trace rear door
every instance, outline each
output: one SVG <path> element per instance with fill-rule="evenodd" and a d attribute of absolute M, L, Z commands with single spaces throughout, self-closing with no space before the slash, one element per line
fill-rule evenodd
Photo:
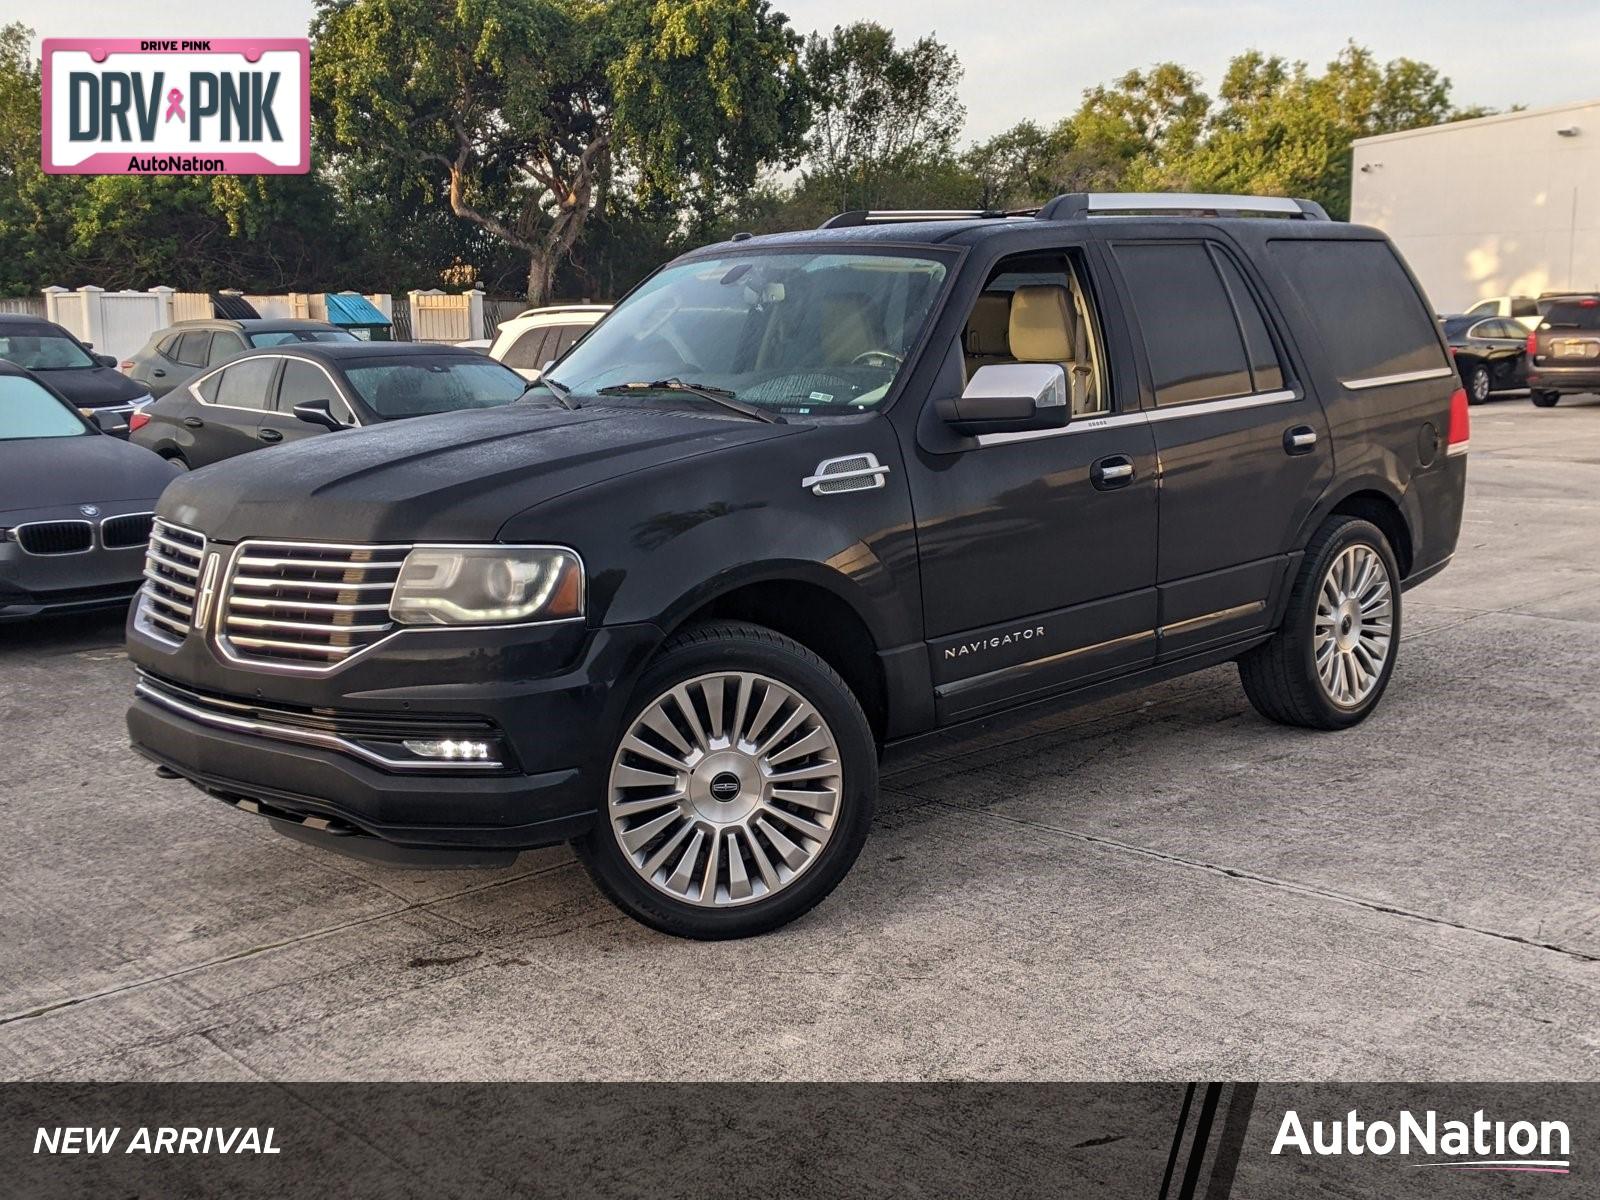
<path fill-rule="evenodd" d="M 192 467 L 197 467 L 253 450 L 264 444 L 258 436 L 263 416 L 273 402 L 281 359 L 275 356 L 243 359 L 228 364 L 196 381 L 191 390 L 202 402 L 182 419 L 192 437 L 192 451 L 184 452 Z"/>
<path fill-rule="evenodd" d="M 158 397 L 163 396 L 179 385 L 192 378 L 206 365 L 212 334 L 210 330 L 186 330 L 172 335 L 160 342 L 144 376 L 136 376 Z"/>
<path fill-rule="evenodd" d="M 1517 320 L 1507 317 L 1481 322 L 1474 329 L 1474 335 L 1484 340 L 1487 363 L 1490 371 L 1491 385 L 1496 391 L 1526 386 L 1526 348 L 1527 331 Z"/>
<path fill-rule="evenodd" d="M 1261 299 L 1264 292 L 1222 243 L 1198 240 L 1115 241 L 1110 248 L 1123 280 L 1144 352 L 1151 406 L 1147 410 L 1160 463 L 1160 509 L 1158 543 L 1159 658 L 1166 660 L 1197 652 L 1265 627 L 1292 540 L 1334 473 L 1326 419 L 1317 400 L 1292 378 L 1282 342 Z"/>

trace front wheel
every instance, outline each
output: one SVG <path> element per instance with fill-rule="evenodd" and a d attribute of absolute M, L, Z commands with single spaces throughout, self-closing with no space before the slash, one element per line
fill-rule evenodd
<path fill-rule="evenodd" d="M 1560 394 L 1554 391 L 1540 390 L 1532 390 L 1529 395 L 1534 407 L 1547 408 L 1553 407 L 1559 402 Z"/>
<path fill-rule="evenodd" d="M 803 646 L 766 628 L 739 622 L 694 625 L 671 639 L 642 677 L 615 742 L 606 789 L 594 829 L 574 846 L 598 886 L 630 916 L 663 932 L 700 940 L 758 935 L 794 920 L 829 895 L 854 863 L 867 836 L 877 785 L 877 758 L 870 727 L 849 687 L 824 661 Z"/>
<path fill-rule="evenodd" d="M 1348 728 L 1365 718 L 1378 703 L 1391 677 L 1399 646 L 1401 610 L 1398 566 L 1386 537 L 1374 524 L 1355 517 L 1331 517 L 1311 540 L 1291 592 L 1282 626 L 1271 640 L 1239 659 L 1240 676 L 1249 701 L 1264 716 L 1279 723 L 1326 730 Z"/>

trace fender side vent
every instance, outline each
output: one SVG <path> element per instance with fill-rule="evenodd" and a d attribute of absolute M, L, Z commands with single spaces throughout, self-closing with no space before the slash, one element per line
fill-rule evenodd
<path fill-rule="evenodd" d="M 872 453 L 861 453 L 826 460 L 819 464 L 813 475 L 802 480 L 802 486 L 819 496 L 882 488 L 890 468 L 881 465 Z"/>

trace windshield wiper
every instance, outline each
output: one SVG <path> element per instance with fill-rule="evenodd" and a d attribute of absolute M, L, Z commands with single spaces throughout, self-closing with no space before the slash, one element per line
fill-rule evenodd
<path fill-rule="evenodd" d="M 726 389 L 682 381 L 676 377 L 648 382 L 631 382 L 597 389 L 600 395 L 615 395 L 646 391 L 666 391 L 688 393 L 750 418 L 769 423 L 786 423 L 783 417 L 737 399 L 735 393 Z"/>
<path fill-rule="evenodd" d="M 523 395 L 540 386 L 547 388 L 564 408 L 574 411 L 578 410 L 581 406 L 579 402 L 571 398 L 569 389 L 553 380 L 542 378 L 530 381 L 523 390 Z"/>

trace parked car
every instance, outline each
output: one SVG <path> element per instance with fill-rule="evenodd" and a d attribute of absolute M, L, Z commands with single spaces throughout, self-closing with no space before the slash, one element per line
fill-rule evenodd
<path fill-rule="evenodd" d="M 196 468 L 269 445 L 295 441 L 330 431 L 464 409 L 498 406 L 520 399 L 529 385 L 513 371 L 473 351 L 419 343 L 362 342 L 293 341 L 239 355 L 147 406 L 134 418 L 132 440 L 185 468 Z"/>
<path fill-rule="evenodd" d="M 560 358 L 610 310 L 609 305 L 567 305 L 532 309 L 499 324 L 498 335 L 489 351 L 490 356 L 516 370 L 527 380 L 537 379 L 545 365 Z"/>
<path fill-rule="evenodd" d="M 229 319 L 213 318 L 180 321 L 151 335 L 146 345 L 119 366 L 128 377 L 145 385 L 158 398 L 205 370 L 249 350 L 289 344 L 322 343 L 347 343 L 359 340 L 352 333 L 324 321 L 304 319 Z"/>
<path fill-rule="evenodd" d="M 52 388 L 98 424 L 104 432 L 126 438 L 130 414 L 153 398 L 147 389 L 117 372 L 115 358 L 94 353 L 92 346 L 83 342 L 59 325 L 33 316 L 0 315 L 0 359 L 48 377 Z"/>
<path fill-rule="evenodd" d="M 1526 349 L 1529 335 L 1520 323 L 1510 318 L 1477 318 L 1465 315 L 1448 317 L 1443 320 L 1445 336 L 1471 403 L 1484 403 L 1493 393 L 1526 388 L 1527 384 L 1527 362 Z"/>
<path fill-rule="evenodd" d="M 633 917 L 672 934 L 715 939 L 763 932 L 801 915 L 835 888 L 859 852 L 871 821 L 881 755 L 1234 660 L 1253 705 L 1271 721 L 1328 731 L 1355 726 L 1380 702 L 1401 649 L 1401 592 L 1446 568 L 1458 542 L 1470 412 L 1431 308 L 1382 232 L 1327 220 L 1316 204 L 1263 197 L 1060 196 L 1031 218 L 977 214 L 842 213 L 819 231 L 741 239 L 686 253 L 645 281 L 533 388 L 546 401 L 420 420 L 244 459 L 177 480 L 162 499 L 146 591 L 129 625 L 129 654 L 140 672 L 128 722 L 133 748 L 158 765 L 314 844 L 393 862 L 506 863 L 520 849 L 571 839 L 600 888 Z"/>
<path fill-rule="evenodd" d="M 50 383 L 11 363 L 0 360 L 0 620 L 126 605 L 139 588 L 157 497 L 175 474 L 174 468 L 146 450 L 106 434 Z"/>
<path fill-rule="evenodd" d="M 1489 298 L 1474 304 L 1465 311 L 1464 316 L 1480 318 L 1502 318 L 1514 320 L 1525 332 L 1537 327 L 1542 311 L 1539 298 L 1521 295 L 1507 295 Z"/>
<path fill-rule="evenodd" d="M 1526 338 L 1527 376 L 1532 404 L 1539 407 L 1553 407 L 1563 394 L 1600 392 L 1600 296 L 1581 296 L 1552 303 L 1536 330 Z"/>

